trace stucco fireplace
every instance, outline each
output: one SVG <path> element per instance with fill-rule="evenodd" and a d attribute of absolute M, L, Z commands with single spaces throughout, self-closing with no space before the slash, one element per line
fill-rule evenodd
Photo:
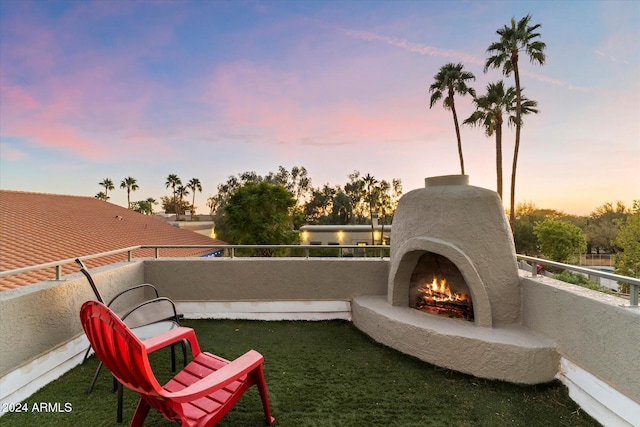
<path fill-rule="evenodd" d="M 426 178 L 425 187 L 408 192 L 400 200 L 393 221 L 387 295 L 356 297 L 352 303 L 353 320 L 358 327 L 380 342 L 434 364 L 482 377 L 525 383 L 538 383 L 552 380 L 557 372 L 559 358 L 554 343 L 536 335 L 521 325 L 521 290 L 512 235 L 500 198 L 494 191 L 470 185 L 466 174 Z M 434 304 L 424 304 L 434 299 L 439 300 Z M 425 292 L 428 286 L 434 291 Z"/>
<path fill-rule="evenodd" d="M 513 323 L 519 320 L 520 293 L 518 272 L 512 236 L 498 194 L 486 189 L 468 185 L 468 175 L 454 175 L 425 179 L 425 188 L 409 192 L 401 199 L 394 217 L 391 250 L 391 262 L 388 293 L 389 303 L 395 306 L 411 306 L 411 278 L 419 261 L 429 254 L 442 258 L 439 264 L 452 264 L 459 273 L 460 283 L 467 289 L 473 303 L 475 321 L 481 326 Z"/>

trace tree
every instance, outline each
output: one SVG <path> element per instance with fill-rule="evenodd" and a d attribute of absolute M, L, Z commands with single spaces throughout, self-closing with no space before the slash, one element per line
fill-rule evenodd
<path fill-rule="evenodd" d="M 100 200 L 107 201 L 108 199 L 107 195 L 103 192 L 99 192 L 94 196 L 95 198 Z"/>
<path fill-rule="evenodd" d="M 263 182 L 257 183 L 249 182 L 241 187 L 230 196 L 225 208 L 225 219 L 226 227 L 224 239 L 235 244 L 253 244 L 257 245 L 274 244 L 296 244 L 299 240 L 298 233 L 294 231 L 290 213 L 296 202 L 292 194 L 284 187 Z M 271 256 L 273 252 L 269 249 L 263 249 L 259 253 L 264 256 Z"/>
<path fill-rule="evenodd" d="M 217 193 L 213 196 L 208 198 L 207 202 L 207 206 L 210 207 L 210 214 L 213 216 L 222 215 L 224 208 L 228 199 L 242 184 L 236 176 L 229 176 L 226 182 L 218 185 L 217 188 Z"/>
<path fill-rule="evenodd" d="M 538 240 L 541 252 L 552 260 L 558 262 L 569 263 L 577 256 L 579 257 L 586 249 L 586 240 L 584 234 L 580 228 L 567 221 L 551 219 L 547 219 L 535 224 L 533 230 Z"/>
<path fill-rule="evenodd" d="M 166 196 L 162 196 L 160 199 L 160 204 L 162 208 L 163 212 L 168 214 L 175 213 L 176 205 L 175 201 L 172 197 Z M 178 200 L 178 212 L 184 212 L 187 210 L 192 210 L 192 206 L 188 201 L 182 200 Z M 216 226 L 217 229 L 217 223 Z"/>
<path fill-rule="evenodd" d="M 602 251 L 609 253 L 617 252 L 618 248 L 616 246 L 615 241 L 622 225 L 629 214 L 629 211 L 622 201 L 618 201 L 615 206 L 611 202 L 607 202 L 600 206 L 590 213 L 586 223 L 585 230 L 589 252 L 594 248 L 598 254 Z"/>
<path fill-rule="evenodd" d="M 104 194 L 104 198 L 101 199 L 106 201 L 109 200 L 108 193 L 109 190 L 114 190 L 114 185 L 112 180 L 108 178 L 104 178 L 102 182 L 98 183 L 105 188 Z M 100 194 L 102 193 L 97 193 Z"/>
<path fill-rule="evenodd" d="M 130 195 L 131 191 L 135 191 L 139 189 L 139 187 L 135 178 L 131 177 L 126 177 L 128 178 L 123 179 L 120 184 L 120 188 L 126 188 L 127 192 L 127 208 L 129 209 L 131 208 Z"/>
<path fill-rule="evenodd" d="M 155 199 L 150 197 L 145 200 L 133 202 L 131 209 L 139 213 L 149 215 L 153 215 L 153 206 L 158 203 Z"/>
<path fill-rule="evenodd" d="M 376 194 L 376 186 L 378 183 L 377 179 L 369 174 L 368 174 L 362 178 L 364 186 L 364 196 L 368 206 L 369 216 L 370 221 L 371 225 L 371 237 L 372 245 L 375 245 L 375 236 L 373 218 L 375 204 Z"/>
<path fill-rule="evenodd" d="M 519 203 L 516 209 L 515 216 L 515 226 L 513 231 L 515 247 L 517 253 L 532 256 L 539 256 L 540 252 L 538 240 L 534 232 L 534 227 L 536 223 L 544 221 L 546 219 L 561 219 L 567 216 L 563 213 L 555 210 L 538 208 L 532 203 Z"/>
<path fill-rule="evenodd" d="M 298 206 L 302 207 L 304 205 L 312 190 L 311 184 L 311 180 L 305 167 L 300 167 L 294 166 L 289 173 L 283 166 L 279 166 L 277 173 L 270 172 L 262 179 L 266 182 L 276 185 L 282 186 L 291 192 L 296 200 Z"/>
<path fill-rule="evenodd" d="M 640 278 L 640 200 L 634 200 L 633 213 L 626 218 L 615 240 L 615 244 L 621 249 L 621 252 L 616 254 L 614 258 L 615 273 L 622 275 L 636 278 Z M 628 293 L 629 289 L 629 284 L 620 284 L 620 287 Z"/>
<path fill-rule="evenodd" d="M 269 183 L 282 186 L 291 192 L 296 201 L 296 205 L 291 214 L 294 220 L 294 224 L 297 229 L 304 223 L 304 206 L 309 198 L 311 190 L 311 181 L 308 175 L 306 168 L 294 166 L 290 172 L 282 166 L 279 166 L 277 173 L 271 172 L 261 180 Z"/>
<path fill-rule="evenodd" d="M 332 204 L 332 212 L 331 212 L 333 224 L 343 225 L 352 224 L 353 208 L 352 201 L 350 197 L 342 191 L 338 191 L 333 199 Z"/>
<path fill-rule="evenodd" d="M 307 224 L 335 224 L 332 217 L 333 201 L 340 187 L 330 187 L 327 183 L 321 188 L 315 188 L 311 190 L 311 195 L 304 207 L 304 218 Z"/>
<path fill-rule="evenodd" d="M 180 185 L 176 188 L 176 201 L 180 203 L 177 203 L 176 206 L 179 209 L 176 213 L 176 220 L 178 220 L 178 215 L 185 212 L 186 211 L 179 208 L 184 205 L 183 200 L 189 193 L 188 189 L 184 186 Z"/>
<path fill-rule="evenodd" d="M 387 187 L 380 192 L 378 204 L 380 211 L 380 215 L 379 215 L 381 222 L 382 230 L 380 238 L 380 245 L 384 244 L 384 228 L 387 217 L 392 218 L 397 206 L 399 200 L 402 194 L 402 184 L 400 179 L 393 179 L 390 186 L 386 181 L 382 181 L 382 185 Z"/>
<path fill-rule="evenodd" d="M 180 211 L 178 207 L 178 203 L 176 195 L 176 187 L 182 185 L 181 179 L 175 174 L 170 174 L 167 178 L 165 184 L 165 188 L 171 187 L 172 191 L 173 198 L 174 204 L 174 208 L 176 215 L 176 219 L 178 219 L 178 215 Z"/>
<path fill-rule="evenodd" d="M 363 197 L 365 190 L 364 186 L 365 186 L 364 182 L 360 177 L 361 175 L 359 171 L 354 170 L 354 172 L 348 175 L 349 181 L 343 187 L 344 194 L 349 198 L 349 203 L 348 205 L 351 209 L 349 221 L 350 224 L 365 224 L 367 216 L 366 213 L 366 203 Z"/>
<path fill-rule="evenodd" d="M 483 126 L 486 136 L 492 136 L 495 132 L 496 144 L 496 162 L 497 184 L 497 191 L 501 199 L 503 194 L 502 153 L 502 127 L 505 114 L 508 125 L 510 126 L 516 123 L 515 108 L 515 97 L 516 93 L 515 88 L 509 87 L 505 91 L 504 82 L 501 80 L 495 83 L 490 83 L 487 87 L 487 91 L 485 95 L 478 97 L 474 97 L 474 103 L 476 106 L 476 111 L 462 123 L 477 126 Z M 537 113 L 536 102 L 523 98 L 522 105 L 522 110 L 523 114 Z"/>
<path fill-rule="evenodd" d="M 536 39 L 541 35 L 535 31 L 542 25 L 538 24 L 529 27 L 531 16 L 527 15 L 516 23 L 515 18 L 511 18 L 511 26 L 506 26 L 496 31 L 500 38 L 498 42 L 492 43 L 486 51 L 490 55 L 485 62 L 484 73 L 490 68 L 502 68 L 503 75 L 508 76 L 513 72 L 515 81 L 516 93 L 516 130 L 514 152 L 512 167 L 510 201 L 510 224 L 513 231 L 515 223 L 515 196 L 516 172 L 522 122 L 522 90 L 520 82 L 519 63 L 518 65 L 519 53 L 522 51 L 527 55 L 532 63 L 542 65 L 545 61 L 544 51 L 546 44 Z"/>
<path fill-rule="evenodd" d="M 465 173 L 460 131 L 455 107 L 454 96 L 456 93 L 462 96 L 469 94 L 475 97 L 475 93 L 474 89 L 467 86 L 466 82 L 470 80 L 475 80 L 475 76 L 471 73 L 463 70 L 463 63 L 456 64 L 448 63 L 440 68 L 439 72 L 434 77 L 435 82 L 430 86 L 429 91 L 431 93 L 430 104 L 431 109 L 443 96 L 443 92 L 447 91 L 443 103 L 444 108 L 452 111 L 457 139 L 459 159 L 460 160 L 461 174 Z"/>
<path fill-rule="evenodd" d="M 193 195 L 193 199 L 192 204 L 193 208 L 191 211 L 191 217 L 193 220 L 193 212 L 195 209 L 195 199 L 196 191 L 202 192 L 202 186 L 200 180 L 196 178 L 192 178 L 187 184 L 187 188 L 191 189 Z"/>

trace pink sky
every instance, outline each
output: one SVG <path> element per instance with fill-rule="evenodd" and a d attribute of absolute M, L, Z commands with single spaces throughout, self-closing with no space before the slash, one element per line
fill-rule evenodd
<path fill-rule="evenodd" d="M 541 114 L 527 118 L 523 129 L 515 200 L 583 215 L 606 202 L 640 200 L 640 28 L 640 6 L 633 2 L 590 2 L 576 11 L 575 2 L 306 2 L 297 3 L 139 2 L 128 4 L 109 2 L 3 2 L 0 17 L 0 187 L 8 189 L 94 196 L 101 189 L 97 183 L 108 177 L 117 184 L 128 175 L 137 178 L 140 189 L 132 195 L 133 200 L 170 195 L 164 184 L 167 175 L 177 173 L 184 182 L 197 176 L 205 187 L 195 200 L 200 213 L 206 212 L 206 200 L 228 176 L 251 170 L 263 175 L 281 166 L 306 166 L 314 186 L 345 183 L 353 169 L 385 179 L 401 178 L 405 192 L 423 185 L 424 177 L 460 173 L 451 113 L 439 104 L 430 109 L 428 88 L 439 68 L 447 62 L 460 62 L 477 77 L 472 84 L 480 94 L 489 82 L 503 78 L 498 71 L 482 73 L 486 47 L 498 38 L 494 32 L 513 17 L 531 13 L 547 45 L 547 63 L 541 68 L 522 61 L 522 83 L 529 97 L 538 101 Z M 494 141 L 478 129 L 463 126 L 462 135 L 465 163 L 472 184 L 495 189 Z M 508 190 L 514 134 L 505 129 L 504 186 Z M 472 113 L 470 98 L 456 100 L 460 122 Z M 114 190 L 110 201 L 125 205 L 126 191 Z"/>

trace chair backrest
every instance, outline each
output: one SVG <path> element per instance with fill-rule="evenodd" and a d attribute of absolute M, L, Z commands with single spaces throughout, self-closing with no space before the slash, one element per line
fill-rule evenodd
<path fill-rule="evenodd" d="M 81 323 L 88 339 L 97 356 L 103 363 L 122 384 L 140 393 L 152 396 L 157 396 L 161 389 L 151 369 L 146 349 L 142 343 L 114 312 L 102 303 L 97 301 L 88 301 L 83 304 L 80 314 Z"/>
<path fill-rule="evenodd" d="M 97 300 L 100 302 L 105 303 L 105 302 L 100 293 L 92 277 L 88 271 L 82 260 L 79 259 L 81 258 L 76 258 L 75 261 L 79 266 L 82 273 L 87 279 L 95 295 Z"/>
<path fill-rule="evenodd" d="M 76 258 L 75 261 L 80 267 L 80 271 L 86 278 L 92 289 L 97 300 L 118 313 L 120 317 L 129 328 L 135 328 L 156 323 L 167 321 L 171 321 L 178 325 L 179 323 L 179 317 L 176 311 L 175 304 L 172 300 L 166 297 L 160 297 L 156 287 L 148 283 L 131 286 L 117 293 L 108 303 L 102 296 L 93 278 L 80 258 Z M 152 294 L 151 298 L 147 298 L 148 294 Z M 139 302 L 139 297 L 143 298 L 142 302 Z"/>

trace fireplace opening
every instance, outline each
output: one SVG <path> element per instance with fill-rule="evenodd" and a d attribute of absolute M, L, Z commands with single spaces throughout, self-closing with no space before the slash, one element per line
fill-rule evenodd
<path fill-rule="evenodd" d="M 431 252 L 426 252 L 419 258 L 410 280 L 410 306 L 418 310 L 445 317 L 474 321 L 473 305 L 469 289 L 463 276 L 455 264 L 445 257 Z"/>

